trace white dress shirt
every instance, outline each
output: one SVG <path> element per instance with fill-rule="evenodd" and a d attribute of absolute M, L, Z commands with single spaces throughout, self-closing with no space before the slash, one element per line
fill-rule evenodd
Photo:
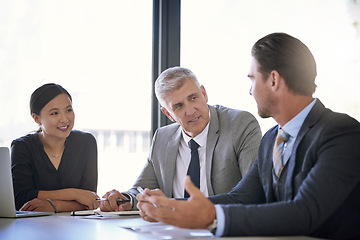
<path fill-rule="evenodd" d="M 182 131 L 182 139 L 181 139 L 178 153 L 176 163 L 176 167 L 173 185 L 173 198 L 183 198 L 185 189 L 184 186 L 184 182 L 191 159 L 191 150 L 189 146 L 188 147 L 188 142 L 192 139 Z M 206 176 L 206 162 L 205 164 L 206 156 L 206 145 L 209 126 L 209 122 L 204 130 L 198 135 L 194 139 L 199 145 L 198 151 L 200 164 L 200 190 L 207 198 L 208 194 Z"/>

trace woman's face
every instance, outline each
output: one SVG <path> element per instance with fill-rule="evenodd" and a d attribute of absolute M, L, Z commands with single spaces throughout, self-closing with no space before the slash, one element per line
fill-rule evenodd
<path fill-rule="evenodd" d="M 72 107 L 72 103 L 67 94 L 63 93 L 64 94 L 60 94 L 46 104 L 40 112 L 40 115 L 33 114 L 33 118 L 39 125 L 42 130 L 42 134 L 46 137 L 65 139 L 68 137 L 70 133 L 73 128 L 74 124 L 75 115 Z"/>

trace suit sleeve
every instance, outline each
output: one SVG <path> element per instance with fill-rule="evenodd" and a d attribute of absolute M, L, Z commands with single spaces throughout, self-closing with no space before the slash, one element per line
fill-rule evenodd
<path fill-rule="evenodd" d="M 158 131 L 156 131 L 153 138 L 148 158 L 142 171 L 132 187 L 126 194 L 129 194 L 132 198 L 134 200 L 133 205 L 133 209 L 137 209 L 136 208 L 137 203 L 136 196 L 139 192 L 138 193 L 137 187 L 140 186 L 143 188 L 155 189 L 160 188 L 153 164 L 152 156 L 153 156 L 154 145 L 155 145 L 158 133 Z"/>
<path fill-rule="evenodd" d="M 235 122 L 233 126 L 233 145 L 235 150 L 238 157 L 238 162 L 242 177 L 244 177 L 254 163 L 257 156 L 258 148 L 260 143 L 261 137 L 261 130 L 259 125 L 257 121 L 253 115 L 245 111 L 240 113 Z"/>
<path fill-rule="evenodd" d="M 357 206 L 351 199 L 359 198 L 358 188 L 360 180 L 360 149 L 358 145 L 360 141 L 360 131 L 359 123 L 349 118 L 335 118 L 327 120 L 328 124 L 311 135 L 305 148 L 299 149 L 297 155 L 303 159 L 296 159 L 301 162 L 301 170 L 292 180 L 292 185 L 298 185 L 298 189 L 293 198 L 287 201 L 258 204 L 255 200 L 253 204 L 243 201 L 248 204 L 236 203 L 242 201 L 241 197 L 250 195 L 243 192 L 249 187 L 254 198 L 257 198 L 252 188 L 260 185 L 254 183 L 270 176 L 260 176 L 257 181 L 255 170 L 251 169 L 251 176 L 247 176 L 227 197 L 227 204 L 221 205 L 225 215 L 226 226 L 223 235 L 228 236 L 255 235 L 279 236 L 284 235 L 310 235 L 319 228 L 333 216 L 341 216 L 341 212 L 350 204 Z M 354 226 L 358 223 L 359 217 L 352 219 Z M 359 207 L 354 207 L 353 211 L 359 212 Z M 333 231 L 329 227 L 327 231 Z M 337 224 L 340 219 L 336 219 Z"/>

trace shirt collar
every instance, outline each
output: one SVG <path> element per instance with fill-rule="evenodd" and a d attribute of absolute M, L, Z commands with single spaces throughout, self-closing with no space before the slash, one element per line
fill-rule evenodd
<path fill-rule="evenodd" d="M 305 119 L 314 105 L 317 100 L 317 98 L 313 98 L 315 99 L 306 107 L 292 119 L 282 127 L 283 130 L 291 136 L 289 137 L 294 137 L 296 138 Z M 279 128 L 282 128 L 280 127 L 279 125 Z"/>

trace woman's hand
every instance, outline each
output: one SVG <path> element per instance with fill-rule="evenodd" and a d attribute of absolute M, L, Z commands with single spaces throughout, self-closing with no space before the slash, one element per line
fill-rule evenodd
<path fill-rule="evenodd" d="M 46 200 L 36 198 L 27 202 L 21 207 L 20 211 L 28 211 L 45 212 L 55 212 L 55 210 L 53 206 Z"/>
<path fill-rule="evenodd" d="M 73 192 L 74 200 L 85 206 L 86 209 L 89 210 L 97 209 L 100 205 L 99 201 L 98 201 L 95 199 L 100 197 L 95 193 L 87 190 L 77 189 L 71 189 Z"/>

